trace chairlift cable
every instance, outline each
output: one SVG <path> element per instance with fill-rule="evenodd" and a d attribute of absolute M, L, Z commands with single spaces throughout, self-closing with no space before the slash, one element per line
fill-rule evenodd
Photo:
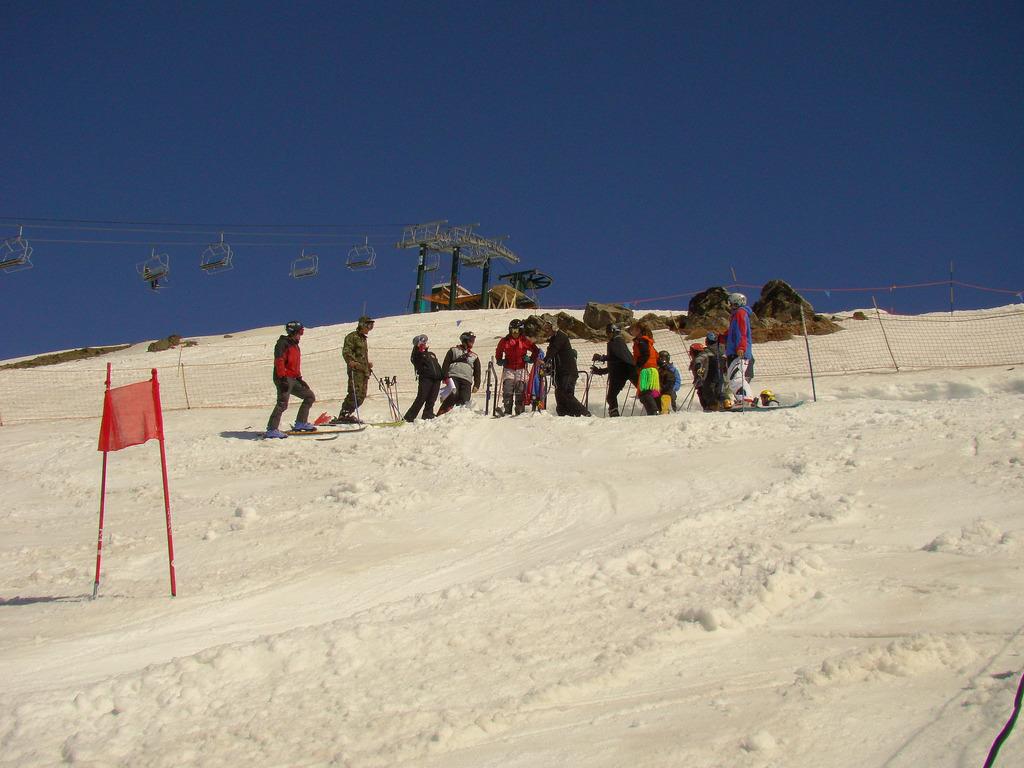
<path fill-rule="evenodd" d="M 231 228 L 246 229 L 255 229 L 264 228 L 268 229 L 289 228 L 318 229 L 344 229 L 362 233 L 369 229 L 380 229 L 389 231 L 400 229 L 402 225 L 390 224 L 314 223 L 255 223 L 207 224 L 199 222 L 167 222 L 111 220 L 72 219 L 37 217 L 20 217 L 0 216 L 0 222 L 33 223 L 37 226 L 44 224 L 107 225 L 135 227 L 191 227 L 200 228 L 206 231 L 226 231 Z"/>
<path fill-rule="evenodd" d="M 213 228 L 207 229 L 159 229 L 139 227 L 122 227 L 82 226 L 60 224 L 56 225 L 30 225 L 35 230 L 66 230 L 84 232 L 105 232 L 148 233 L 170 235 L 211 235 L 223 232 L 225 236 L 281 237 L 312 238 L 339 237 L 346 233 L 332 232 L 315 233 L 311 232 L 269 232 L 247 231 L 232 231 L 228 229 Z M 389 236 L 381 235 L 381 240 Z"/>

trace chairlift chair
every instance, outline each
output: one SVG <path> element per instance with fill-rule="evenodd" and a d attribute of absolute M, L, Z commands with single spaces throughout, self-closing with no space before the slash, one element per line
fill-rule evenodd
<path fill-rule="evenodd" d="M 346 267 L 351 270 L 362 270 L 374 268 L 376 255 L 375 250 L 368 242 L 368 237 L 364 237 L 364 244 L 355 246 L 349 251 L 346 263 Z"/>
<path fill-rule="evenodd" d="M 305 255 L 304 248 L 298 257 L 292 262 L 290 276 L 297 279 L 312 277 L 318 275 L 318 258 L 317 254 Z"/>
<path fill-rule="evenodd" d="M 23 228 L 19 226 L 18 236 L 3 241 L 0 245 L 0 271 L 7 272 L 14 272 L 32 268 L 31 257 L 33 250 L 28 241 L 23 238 Z"/>
<path fill-rule="evenodd" d="M 160 281 L 166 279 L 169 274 L 169 256 L 166 254 L 157 254 L 154 247 L 151 251 L 151 256 L 146 260 L 137 264 L 136 268 L 142 280 L 149 284 L 150 288 L 155 291 L 166 286 L 161 285 Z"/>
<path fill-rule="evenodd" d="M 223 233 L 221 233 L 219 242 L 212 243 L 206 247 L 201 256 L 200 268 L 206 273 L 210 273 L 228 270 L 232 268 L 233 249 L 225 242 Z"/>

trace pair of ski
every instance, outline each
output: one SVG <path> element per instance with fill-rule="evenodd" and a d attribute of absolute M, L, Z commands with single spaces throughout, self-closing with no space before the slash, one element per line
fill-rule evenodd
<path fill-rule="evenodd" d="M 536 400 L 537 406 L 534 410 L 546 408 L 547 395 L 547 379 L 541 371 L 540 360 L 535 358 L 532 363 L 523 394 L 523 407 L 532 407 Z M 488 362 L 486 378 L 485 401 L 485 415 L 499 416 L 497 403 L 502 391 L 502 377 L 497 373 L 493 359 Z M 493 408 L 492 405 L 492 381 L 493 385 Z"/>
<path fill-rule="evenodd" d="M 744 406 L 734 407 L 730 409 L 723 409 L 722 412 L 746 413 L 763 412 L 767 412 L 795 408 L 800 406 L 806 401 L 800 400 L 793 403 L 785 404 L 780 404 L 772 406 Z"/>

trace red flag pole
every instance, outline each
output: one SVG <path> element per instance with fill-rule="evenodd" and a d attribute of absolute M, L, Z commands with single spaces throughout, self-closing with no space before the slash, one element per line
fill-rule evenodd
<path fill-rule="evenodd" d="M 167 536 L 171 595 L 176 597 L 176 581 L 174 559 L 172 526 L 169 495 L 169 489 L 162 415 L 162 407 L 160 401 L 157 368 L 152 370 L 153 399 L 154 399 L 160 451 Z"/>
<path fill-rule="evenodd" d="M 108 451 L 104 450 L 103 454 L 101 484 L 101 493 L 99 513 L 96 565 L 92 599 L 97 597 L 100 578 L 103 535 L 105 508 L 105 489 L 106 483 Z M 107 363 L 107 367 L 105 387 L 104 412 L 107 407 L 107 397 L 106 392 L 110 391 L 111 377 L 111 364 Z"/>

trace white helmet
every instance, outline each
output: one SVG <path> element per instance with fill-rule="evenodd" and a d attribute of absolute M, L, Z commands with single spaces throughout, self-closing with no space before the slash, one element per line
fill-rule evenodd
<path fill-rule="evenodd" d="M 729 293 L 728 300 L 728 304 L 733 307 L 741 307 L 747 305 L 747 299 L 745 295 L 737 292 Z"/>

